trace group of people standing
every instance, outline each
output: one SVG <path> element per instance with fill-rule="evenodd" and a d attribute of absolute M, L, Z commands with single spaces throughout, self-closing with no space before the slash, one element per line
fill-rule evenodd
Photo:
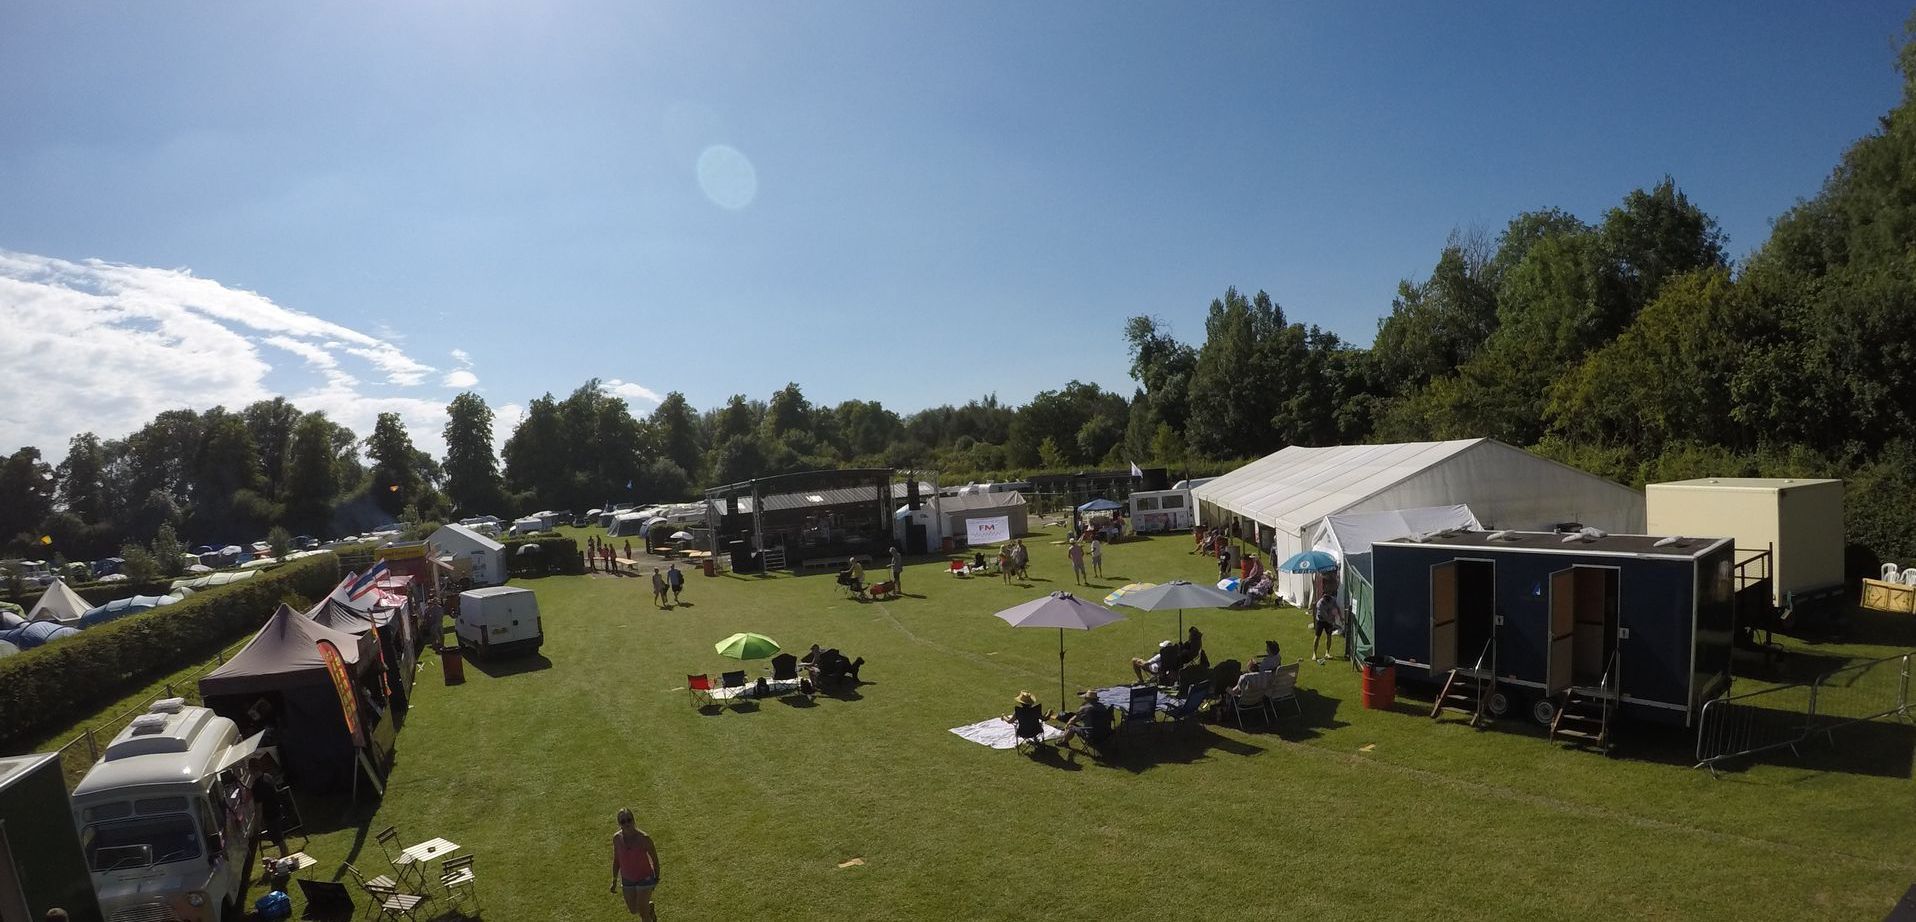
<path fill-rule="evenodd" d="M 607 573 L 615 572 L 621 567 L 621 560 L 630 563 L 634 561 L 631 543 L 628 539 L 623 543 L 622 554 L 618 553 L 610 541 L 603 541 L 594 535 L 588 537 L 588 546 L 582 553 L 584 565 L 587 570 L 601 569 Z"/>
<path fill-rule="evenodd" d="M 1000 547 L 998 565 L 1000 574 L 1007 586 L 1015 578 L 1021 580 L 1028 579 L 1029 553 L 1022 539 L 1016 539 Z"/>
<path fill-rule="evenodd" d="M 1075 582 L 1080 585 L 1088 585 L 1090 580 L 1086 572 L 1087 549 L 1091 567 L 1091 575 L 1096 578 L 1103 579 L 1102 568 L 1104 544 L 1101 535 L 1093 530 L 1086 541 L 1072 540 L 1067 551 L 1067 556 L 1071 563 Z"/>

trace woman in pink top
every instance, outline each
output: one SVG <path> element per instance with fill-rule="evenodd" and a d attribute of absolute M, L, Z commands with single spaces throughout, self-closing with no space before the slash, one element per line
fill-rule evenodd
<path fill-rule="evenodd" d="M 617 816 L 619 831 L 614 834 L 612 861 L 614 879 L 612 890 L 622 890 L 629 913 L 636 914 L 648 922 L 656 919 L 652 903 L 652 892 L 659 879 L 659 862 L 656 846 L 646 833 L 636 828 L 632 811 L 628 808 L 620 810 Z"/>

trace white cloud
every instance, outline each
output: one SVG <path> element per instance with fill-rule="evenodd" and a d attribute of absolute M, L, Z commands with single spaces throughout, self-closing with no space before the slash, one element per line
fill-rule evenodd
<path fill-rule="evenodd" d="M 455 348 L 450 351 L 451 356 L 460 366 L 468 368 L 472 366 L 472 360 L 469 353 L 462 349 Z"/>
<path fill-rule="evenodd" d="M 389 385 L 407 387 L 421 383 L 434 368 L 407 355 L 390 332 L 376 337 L 181 270 L 123 265 L 94 260 L 76 262 L 0 249 L 0 370 L 0 451 L 32 444 L 54 459 L 62 457 L 69 436 L 87 430 L 108 438 L 124 436 L 168 408 L 239 407 L 282 391 L 304 409 L 321 410 L 364 436 L 379 412 L 399 412 L 418 447 L 436 454 L 441 451 L 444 405 L 437 400 L 366 391 L 355 372 L 369 371 Z M 300 361 L 278 365 L 283 352 Z"/>
<path fill-rule="evenodd" d="M 612 379 L 601 382 L 601 391 L 629 400 L 643 400 L 656 405 L 662 402 L 663 397 L 654 391 L 636 383 L 622 381 L 618 379 Z"/>
<path fill-rule="evenodd" d="M 442 380 L 443 386 L 461 389 L 470 389 L 478 383 L 478 379 L 476 375 L 466 369 L 459 369 L 447 373 Z"/>

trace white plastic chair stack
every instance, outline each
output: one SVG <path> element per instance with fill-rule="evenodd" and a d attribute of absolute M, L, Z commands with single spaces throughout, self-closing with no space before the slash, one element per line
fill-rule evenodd
<path fill-rule="evenodd" d="M 1899 568 L 1897 564 L 1893 562 L 1888 562 L 1881 565 L 1881 581 L 1894 583 L 1899 581 Z"/>

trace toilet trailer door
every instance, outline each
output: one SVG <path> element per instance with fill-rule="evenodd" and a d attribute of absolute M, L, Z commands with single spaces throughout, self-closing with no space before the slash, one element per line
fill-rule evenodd
<path fill-rule="evenodd" d="M 1556 572 L 1551 575 L 1546 693 L 1552 695 L 1566 691 L 1572 685 L 1576 603 L 1576 570 L 1572 568 Z"/>
<path fill-rule="evenodd" d="M 1431 566 L 1430 611 L 1431 615 L 1430 670 L 1432 677 L 1456 669 L 1458 648 L 1457 623 L 1458 612 L 1457 597 L 1457 568 L 1454 560 Z"/>

